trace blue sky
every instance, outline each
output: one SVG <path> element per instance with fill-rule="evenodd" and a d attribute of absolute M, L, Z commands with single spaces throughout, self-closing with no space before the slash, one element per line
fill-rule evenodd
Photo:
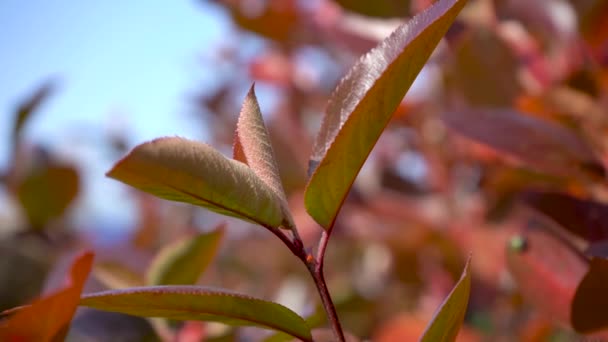
<path fill-rule="evenodd" d="M 58 80 L 59 88 L 25 128 L 25 136 L 28 141 L 43 143 L 53 150 L 75 154 L 79 159 L 92 187 L 82 201 L 85 212 L 106 215 L 114 211 L 111 204 L 97 203 L 101 192 L 106 200 L 108 189 L 120 190 L 108 180 L 102 180 L 104 171 L 109 165 L 101 150 L 95 146 L 109 129 L 127 127 L 131 144 L 165 135 L 178 135 L 199 139 L 206 139 L 203 123 L 194 125 L 188 97 L 201 87 L 201 81 L 209 78 L 201 58 L 222 39 L 230 36 L 230 25 L 225 13 L 218 8 L 193 0 L 172 1 L 144 0 L 86 2 L 74 0 L 33 1 L 3 0 L 0 4 L 0 140 L 0 169 L 7 165 L 12 114 L 16 105 L 46 79 L 53 78 Z"/>

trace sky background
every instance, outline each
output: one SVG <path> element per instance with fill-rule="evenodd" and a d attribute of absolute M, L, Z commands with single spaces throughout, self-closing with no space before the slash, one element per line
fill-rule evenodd
<path fill-rule="evenodd" d="M 126 190 L 116 182 L 102 177 L 113 162 L 99 145 L 106 144 L 103 137 L 111 130 L 128 130 L 130 145 L 160 136 L 175 135 L 205 140 L 204 124 L 194 124 L 190 99 L 210 78 L 201 57 L 229 35 L 231 26 L 226 13 L 218 7 L 194 0 L 171 1 L 144 0 L 86 2 L 74 0 L 2 0 L 0 4 L 0 168 L 4 169 L 8 162 L 9 141 L 15 107 L 47 79 L 57 80 L 58 88 L 26 125 L 24 133 L 27 142 L 42 143 L 54 152 L 78 160 L 82 171 L 86 188 L 82 194 L 76 215 L 77 221 L 94 222 L 109 217 L 116 221 L 128 223 L 134 218 L 126 201 Z M 9 205 L 5 195 L 0 207 Z"/>

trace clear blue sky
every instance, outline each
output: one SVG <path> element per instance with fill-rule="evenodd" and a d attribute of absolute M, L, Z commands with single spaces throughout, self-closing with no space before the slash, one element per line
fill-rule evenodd
<path fill-rule="evenodd" d="M 124 191 L 102 177 L 108 165 L 96 143 L 111 125 L 126 125 L 131 144 L 163 135 L 178 135 L 205 140 L 203 124 L 194 124 L 188 106 L 188 96 L 200 88 L 200 81 L 206 78 L 201 56 L 208 52 L 222 39 L 229 37 L 230 26 L 225 13 L 216 7 L 207 5 L 195 0 L 168 1 L 150 0 L 110 1 L 46 0 L 1 0 L 0 8 L 0 169 L 6 166 L 13 111 L 17 103 L 27 96 L 44 80 L 53 77 L 60 81 L 58 90 L 24 129 L 27 140 L 44 143 L 52 149 L 76 154 L 83 165 L 89 189 L 81 204 L 86 215 L 112 215 L 116 209 L 110 204 L 99 203 L 101 193 L 104 202 L 108 202 L 108 189 L 113 193 Z M 74 139 L 83 143 L 75 147 Z"/>

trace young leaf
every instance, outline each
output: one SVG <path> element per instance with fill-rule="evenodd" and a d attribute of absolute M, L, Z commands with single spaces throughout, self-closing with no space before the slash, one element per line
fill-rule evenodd
<path fill-rule="evenodd" d="M 189 203 L 207 208 L 216 212 L 272 227 L 279 227 L 288 219 L 284 217 L 280 202 L 269 187 L 244 164 L 227 158 L 208 145 L 176 137 L 158 138 L 137 146 L 108 172 L 106 175 L 139 189 L 165 199 Z"/>
<path fill-rule="evenodd" d="M 571 322 L 574 329 L 579 332 L 587 334 L 608 328 L 608 311 L 605 310 L 608 305 L 608 298 L 605 291 L 608 287 L 608 260 L 594 257 L 591 261 L 589 270 L 580 283 L 575 293 L 572 305 L 571 318 Z"/>
<path fill-rule="evenodd" d="M 278 304 L 238 294 L 197 286 L 187 286 L 157 286 L 108 291 L 86 295 L 81 300 L 80 304 L 97 309 L 117 312 L 144 317 L 159 317 L 177 320 L 194 320 L 213 321 L 236 326 L 257 326 L 282 331 L 305 341 L 312 341 L 310 330 L 303 319 L 287 308 Z"/>
<path fill-rule="evenodd" d="M 439 308 L 420 340 L 424 342 L 429 341 L 455 341 L 459 330 L 463 322 L 468 304 L 471 282 L 471 276 L 469 270 L 470 256 L 466 263 L 460 279 Z"/>
<path fill-rule="evenodd" d="M 200 234 L 194 237 L 186 237 L 171 244 L 163 248 L 155 257 L 148 269 L 147 282 L 150 285 L 190 285 L 195 284 L 199 277 L 205 270 L 215 255 L 219 246 L 219 243 L 224 234 L 223 226 L 209 233 Z"/>
<path fill-rule="evenodd" d="M 608 206 L 602 203 L 589 200 L 581 199 L 566 194 L 553 192 L 543 192 L 529 191 L 524 193 L 521 197 L 524 203 L 542 214 L 552 219 L 559 225 L 580 237 L 590 242 L 595 242 L 608 239 Z"/>
<path fill-rule="evenodd" d="M 102 284 L 111 289 L 125 288 L 130 287 L 145 286 L 143 277 L 127 267 L 121 264 L 114 262 L 103 262 L 96 264 L 93 270 L 93 274 L 97 280 L 99 280 Z"/>
<path fill-rule="evenodd" d="M 69 325 L 78 305 L 82 289 L 90 271 L 94 255 L 89 251 L 76 259 L 71 267 L 69 283 L 66 287 L 48 296 L 39 299 L 30 305 L 20 308 L 6 322 L 0 322 L 0 341 L 63 341 L 67 333 Z"/>
<path fill-rule="evenodd" d="M 285 216 L 288 220 L 289 224 L 289 228 L 293 227 L 293 223 L 282 184 L 268 132 L 264 123 L 260 108 L 252 85 L 244 101 L 237 124 L 234 140 L 234 159 L 242 162 L 249 166 L 257 176 L 269 186 L 280 201 Z"/>
<path fill-rule="evenodd" d="M 44 83 L 25 101 L 17 108 L 15 120 L 12 133 L 13 144 L 16 145 L 20 136 L 20 134 L 25 124 L 32 114 L 38 110 L 41 105 L 51 94 L 55 88 L 56 85 L 54 81 L 49 80 Z"/>
<path fill-rule="evenodd" d="M 441 118 L 450 128 L 467 137 L 517 158 L 537 170 L 561 176 L 584 175 L 595 177 L 603 177 L 605 172 L 602 164 L 598 161 L 593 152 L 584 141 L 571 131 L 554 123 L 507 109 L 485 109 L 481 110 L 470 110 L 444 113 Z"/>
<path fill-rule="evenodd" d="M 441 0 L 400 27 L 375 48 L 362 57 L 342 80 L 330 98 L 319 134 L 316 139 L 310 163 L 312 174 L 306 189 L 305 204 L 310 215 L 327 230 L 331 226 L 353 182 L 366 159 L 405 94 L 440 40 L 465 4 L 467 0 Z"/>

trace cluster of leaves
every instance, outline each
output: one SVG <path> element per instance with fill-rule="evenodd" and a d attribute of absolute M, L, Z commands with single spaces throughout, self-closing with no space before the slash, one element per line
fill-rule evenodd
<path fill-rule="evenodd" d="M 122 253 L 133 257 L 136 249 L 145 249 L 148 261 L 129 268 L 126 258 L 111 261 L 100 252 L 93 272 L 97 280 L 111 290 L 81 295 L 93 257 L 87 252 L 74 261 L 68 284 L 25 307 L 8 310 L 0 320 L 0 340 L 63 340 L 78 305 L 152 318 L 148 320 L 161 339 L 212 338 L 212 326 L 193 323 L 179 324 L 171 320 L 198 320 L 279 330 L 267 341 L 355 339 L 351 334 L 379 341 L 412 340 L 480 340 L 485 336 L 534 341 L 557 337 L 575 338 L 577 333 L 604 338 L 608 320 L 603 308 L 608 270 L 606 246 L 608 235 L 604 157 L 607 151 L 605 109 L 608 99 L 607 26 L 608 8 L 602 0 L 560 2 L 534 1 L 472 1 L 442 0 L 429 7 L 429 1 L 321 1 L 308 7 L 295 0 L 265 0 L 254 6 L 247 0 L 214 0 L 228 12 L 241 30 L 234 41 L 257 40 L 264 50 L 253 58 L 239 54 L 238 46 L 226 46 L 213 65 L 250 68 L 223 79 L 215 94 L 201 96 L 202 107 L 217 147 L 233 146 L 232 160 L 207 144 L 179 138 L 162 138 L 139 145 L 109 171 L 108 176 L 167 200 L 189 203 L 263 227 L 270 233 L 258 238 L 254 230 L 241 242 L 224 239 L 231 252 L 217 255 L 225 228 L 173 238 L 163 226 L 189 226 L 194 212 L 137 193 L 142 216 L 138 233 Z M 78 190 L 78 176 L 72 167 L 47 158 L 42 170 L 21 162 L 19 133 L 24 123 L 51 90 L 46 85 L 19 109 L 15 126 L 15 163 L 3 179 L 24 210 L 29 231 L 50 235 L 48 227 L 57 227 Z M 297 310 L 314 314 L 305 319 L 280 304 L 216 288 L 196 285 L 201 275 L 244 292 L 271 296 L 292 278 L 312 277 L 333 332 L 316 328 L 326 325 L 319 310 Z M 234 103 L 253 78 L 260 90 L 272 86 L 280 101 L 264 120 L 252 86 L 237 119 Z M 323 77 L 315 76 L 304 60 L 312 50 L 329 65 Z M 548 14 L 564 3 L 579 27 Z M 422 69 L 424 85 L 401 101 Z M 334 88 L 331 72 L 350 70 Z M 374 31 L 395 31 L 380 43 Z M 393 19 L 419 13 L 402 25 Z M 296 259 L 305 264 L 305 271 L 291 268 Z M 266 236 L 281 242 L 289 248 L 276 247 Z M 352 59 L 378 45 L 353 64 Z M 158 210 L 169 207 L 187 214 Z M 215 256 L 219 269 L 208 266 Z"/>

